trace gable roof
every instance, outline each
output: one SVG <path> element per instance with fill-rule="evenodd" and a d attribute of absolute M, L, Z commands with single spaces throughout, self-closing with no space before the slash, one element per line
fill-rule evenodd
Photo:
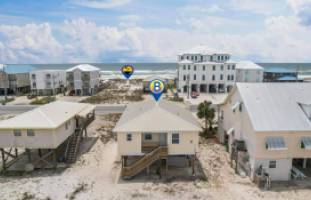
<path fill-rule="evenodd" d="M 116 132 L 158 132 L 187 131 L 200 132 L 201 128 L 197 120 L 193 117 L 191 113 L 175 103 L 164 100 L 160 100 L 158 103 L 153 100 L 147 100 L 142 102 L 137 103 L 129 104 L 117 124 L 113 131 Z"/>
<path fill-rule="evenodd" d="M 82 71 L 100 71 L 100 69 L 92 65 L 86 64 L 79 64 L 81 65 L 77 65 L 73 67 L 66 70 L 67 72 L 71 72 L 77 69 L 81 70 Z"/>
<path fill-rule="evenodd" d="M 58 101 L 57 101 L 39 107 L 27 112 L 21 114 L 15 117 L 6 120 L 0 121 L 0 129 L 53 129 L 58 127 L 68 120 L 76 115 L 83 113 L 87 110 L 94 109 L 94 106 L 89 104 Z"/>
<path fill-rule="evenodd" d="M 264 70 L 263 67 L 262 67 L 251 61 L 241 61 L 236 64 L 236 69 L 247 69 L 260 70 Z"/>
<path fill-rule="evenodd" d="M 311 131 L 311 122 L 300 104 L 311 104 L 311 83 L 237 83 L 237 89 L 240 94 L 253 126 L 254 130 L 259 131 Z"/>

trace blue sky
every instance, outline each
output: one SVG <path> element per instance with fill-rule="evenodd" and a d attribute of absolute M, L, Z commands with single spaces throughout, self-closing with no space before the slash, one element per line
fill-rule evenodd
<path fill-rule="evenodd" d="M 1 0 L 0 5 L 0 63 L 58 63 L 81 62 L 174 62 L 178 53 L 199 45 L 204 45 L 211 49 L 231 52 L 234 59 L 242 60 L 253 60 L 259 62 L 309 62 L 311 55 L 311 13 L 311 0 L 217 0 L 94 0 L 72 0 L 68 1 L 54 0 Z"/>

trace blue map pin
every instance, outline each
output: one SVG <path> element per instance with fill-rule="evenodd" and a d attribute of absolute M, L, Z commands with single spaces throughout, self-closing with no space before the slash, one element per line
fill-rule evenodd
<path fill-rule="evenodd" d="M 125 78 L 128 79 L 131 77 L 134 72 L 134 67 L 130 65 L 124 65 L 121 69 L 121 71 Z"/>
<path fill-rule="evenodd" d="M 157 101 L 158 101 L 163 93 L 165 87 L 163 81 L 156 79 L 154 80 L 152 80 L 149 84 L 149 89 L 151 93 L 155 99 Z"/>

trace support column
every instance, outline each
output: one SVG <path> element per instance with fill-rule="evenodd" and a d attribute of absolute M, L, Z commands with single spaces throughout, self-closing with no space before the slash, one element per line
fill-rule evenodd
<path fill-rule="evenodd" d="M 1 152 L 2 162 L 2 167 L 4 171 L 6 170 L 6 166 L 5 157 L 4 150 L 5 149 L 1 148 Z"/>
<path fill-rule="evenodd" d="M 30 149 L 26 149 L 27 157 L 28 157 L 28 161 L 30 164 L 32 160 L 31 157 L 31 153 Z"/>
<path fill-rule="evenodd" d="M 307 158 L 304 158 L 303 161 L 303 168 L 304 170 L 307 166 Z"/>
<path fill-rule="evenodd" d="M 191 156 L 191 163 L 192 171 L 192 175 L 195 175 L 195 168 L 194 163 L 195 159 L 194 156 Z"/>
<path fill-rule="evenodd" d="M 16 159 L 18 156 L 18 150 L 19 149 L 15 148 L 15 153 Z"/>
<path fill-rule="evenodd" d="M 39 157 L 42 157 L 42 150 L 40 149 L 38 149 L 38 153 Z"/>

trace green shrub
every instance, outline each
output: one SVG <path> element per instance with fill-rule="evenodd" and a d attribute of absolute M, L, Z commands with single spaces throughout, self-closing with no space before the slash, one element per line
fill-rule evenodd
<path fill-rule="evenodd" d="M 44 97 L 40 99 L 38 98 L 37 98 L 30 103 L 32 105 L 41 105 L 49 103 L 54 101 L 57 99 L 53 96 L 47 96 L 49 97 Z"/>

